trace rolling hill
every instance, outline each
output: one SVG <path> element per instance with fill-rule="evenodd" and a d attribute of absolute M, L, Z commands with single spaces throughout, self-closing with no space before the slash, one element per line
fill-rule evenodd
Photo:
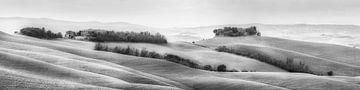
<path fill-rule="evenodd" d="M 93 21 L 91 22 L 77 22 L 69 21 L 59 20 L 44 18 L 30 18 L 14 17 L 10 17 L 8 18 L 4 17 L 0 17 L 0 30 L 3 30 L 1 31 L 11 34 L 15 32 L 13 31 L 17 31 L 25 27 L 44 27 L 48 30 L 50 30 L 54 32 L 61 32 L 64 34 L 65 32 L 70 30 L 75 31 L 87 29 L 102 29 L 118 31 L 133 31 L 137 32 L 144 31 L 157 32 L 161 31 L 161 29 L 134 24 L 132 24 L 124 22 L 118 22 L 106 23 Z"/>
<path fill-rule="evenodd" d="M 269 37 L 258 37 L 217 37 L 210 39 L 199 41 L 195 43 L 214 49 L 219 46 L 226 46 L 231 47 L 238 50 L 244 50 L 251 51 L 268 55 L 279 60 L 285 61 L 287 57 L 288 58 L 294 58 L 296 62 L 297 60 L 309 65 L 312 70 L 319 72 L 323 74 L 328 71 L 335 71 L 335 74 L 340 75 L 345 75 L 356 76 L 360 75 L 360 64 L 359 60 L 360 50 L 354 48 L 337 45 L 330 44 L 316 43 L 299 41 L 284 39 Z"/>
<path fill-rule="evenodd" d="M 171 30 L 169 31 L 174 33 L 174 38 L 178 38 L 179 40 L 196 41 L 204 39 L 206 39 L 214 37 L 213 30 L 218 28 L 229 27 L 243 27 L 243 28 L 247 27 L 256 26 L 258 31 L 262 32 L 262 36 L 266 36 L 273 37 L 295 40 L 314 42 L 333 44 L 342 45 L 352 47 L 360 47 L 360 26 L 356 25 L 344 25 L 322 24 L 292 24 L 288 25 L 284 24 L 262 24 L 254 23 L 252 24 L 234 24 L 218 25 L 204 26 L 196 27 L 174 28 L 168 29 Z"/>
<path fill-rule="evenodd" d="M 210 38 L 214 37 L 213 30 L 217 28 L 230 27 L 244 27 L 256 26 L 258 31 L 262 32 L 262 36 L 268 36 L 287 39 L 294 40 L 306 41 L 333 44 L 342 45 L 352 47 L 360 47 L 360 26 L 356 25 L 341 25 L 321 24 L 317 25 L 313 24 L 295 24 L 291 25 L 271 24 L 260 24 L 256 23 L 250 24 L 237 24 L 215 25 L 208 26 L 190 27 L 164 28 L 146 26 L 134 24 L 123 22 L 109 22 L 111 23 L 93 21 L 89 22 L 78 22 L 59 20 L 44 18 L 34 18 L 12 17 L 0 17 L 0 30 L 7 33 L 11 34 L 25 27 L 45 27 L 45 28 L 55 32 L 61 32 L 64 34 L 66 31 L 71 30 L 76 31 L 84 29 L 102 29 L 118 31 L 133 31 L 137 32 L 144 31 L 149 31 L 153 33 L 159 32 L 167 37 L 168 41 L 196 41 Z"/>
<path fill-rule="evenodd" d="M 275 90 L 308 89 L 330 89 L 337 90 L 341 89 L 350 90 L 356 90 L 360 89 L 359 81 L 359 77 L 345 76 L 336 76 L 332 77 L 326 76 L 318 76 L 309 74 L 301 73 L 267 72 L 213 72 L 190 68 L 182 65 L 163 60 L 131 56 L 107 52 L 92 50 L 95 43 L 82 41 L 66 40 L 45 40 L 19 35 L 10 35 L 0 31 L 0 89 L 15 89 L 19 90 L 34 89 L 64 89 L 107 90 L 105 89 L 114 90 L 120 89 L 133 90 L 221 90 L 236 90 L 240 89 L 249 90 Z M 203 48 L 183 43 L 175 43 L 168 46 L 157 46 L 163 49 L 168 48 L 171 50 L 163 50 L 169 52 L 175 52 L 175 50 L 185 48 L 184 52 L 199 53 L 203 52 L 210 53 L 217 53 L 205 48 Z M 239 58 L 246 62 L 250 61 L 255 62 L 254 60 L 246 58 Z M 149 47 L 156 47 L 156 45 L 146 45 Z M 196 58 L 193 56 L 189 55 L 188 57 Z M 140 44 L 137 46 L 146 46 Z"/>
<path fill-rule="evenodd" d="M 188 59 L 192 60 L 203 66 L 206 65 L 210 65 L 215 68 L 219 65 L 221 64 L 225 64 L 229 70 L 235 69 L 239 71 L 243 70 L 247 70 L 248 71 L 253 70 L 263 72 L 287 72 L 279 68 L 256 60 L 244 57 L 230 54 L 221 52 L 214 51 L 214 50 L 197 46 L 193 44 L 184 42 L 173 42 L 175 43 L 171 43 L 164 45 L 151 44 L 143 43 L 106 43 L 106 44 L 111 47 L 108 48 L 113 48 L 116 46 L 121 47 L 125 47 L 129 46 L 133 48 L 141 49 L 145 49 L 150 51 L 154 51 L 162 54 L 166 54 L 167 53 L 179 56 Z"/>

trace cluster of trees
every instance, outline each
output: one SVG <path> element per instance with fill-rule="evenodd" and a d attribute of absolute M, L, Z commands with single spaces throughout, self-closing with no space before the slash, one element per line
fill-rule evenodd
<path fill-rule="evenodd" d="M 239 71 L 235 69 L 229 70 L 227 69 L 226 65 L 222 64 L 220 65 L 218 65 L 218 66 L 214 68 L 210 65 L 207 65 L 203 66 L 203 70 L 213 71 L 224 72 L 239 72 Z"/>
<path fill-rule="evenodd" d="M 53 33 L 53 32 L 49 30 L 45 30 L 44 26 L 43 28 L 29 27 L 25 27 L 27 28 L 23 28 L 20 30 L 20 34 L 22 34 L 28 36 L 39 38 L 44 39 L 52 39 L 61 38 L 63 37 L 61 32 L 55 33 Z"/>
<path fill-rule="evenodd" d="M 257 36 L 261 36 L 261 33 L 257 31 L 256 27 L 254 26 L 247 28 L 228 27 L 224 27 L 223 29 L 216 29 L 212 31 L 215 33 L 215 36 L 228 36 L 232 37 L 243 36 L 252 36 L 256 35 Z"/>
<path fill-rule="evenodd" d="M 160 44 L 164 43 L 167 43 L 167 41 L 164 35 L 159 34 L 161 33 L 152 34 L 149 32 L 124 32 L 120 31 L 120 32 L 111 31 L 92 29 L 88 29 L 90 30 L 85 30 L 77 32 L 69 31 L 68 31 L 66 36 L 70 37 L 68 38 L 73 38 L 77 36 L 81 36 L 86 37 L 87 40 L 98 42 L 137 42 L 154 43 Z"/>
<path fill-rule="evenodd" d="M 189 67 L 194 68 L 201 69 L 201 66 L 198 64 L 194 62 L 189 59 L 186 59 L 176 55 L 172 54 L 166 54 L 164 57 L 165 60 L 181 64 Z"/>
<path fill-rule="evenodd" d="M 258 60 L 281 68 L 290 72 L 295 72 L 308 73 L 318 75 L 323 75 L 320 73 L 321 74 L 317 74 L 311 70 L 310 70 L 308 66 L 301 62 L 300 62 L 297 64 L 295 63 L 293 58 L 288 58 L 287 57 L 286 62 L 281 61 L 283 60 L 278 60 L 270 57 L 270 56 L 254 52 L 242 51 L 229 48 L 225 46 L 220 46 L 215 49 L 216 50 L 220 52 L 226 52 L 235 54 L 239 55 L 244 56 Z M 330 71 L 326 73 L 330 76 L 334 74 L 332 73 L 334 72 Z"/>
<path fill-rule="evenodd" d="M 154 51 L 148 51 L 148 50 L 144 48 L 140 50 L 136 48 L 132 48 L 129 46 L 125 47 L 119 47 L 117 46 L 113 48 L 109 48 L 107 45 L 99 43 L 98 42 L 95 46 L 95 50 L 106 51 L 122 54 L 135 56 L 144 57 L 160 59 L 162 59 L 176 63 L 180 64 L 193 68 L 201 68 L 201 66 L 200 65 L 196 63 L 191 61 L 190 59 L 186 59 L 176 55 L 172 54 L 160 54 Z"/>
<path fill-rule="evenodd" d="M 238 72 L 238 71 L 234 69 L 232 70 L 227 70 L 225 65 L 224 64 L 217 66 L 217 68 L 216 69 L 209 65 L 202 66 L 196 63 L 189 59 L 182 58 L 182 57 L 172 54 L 160 54 L 154 51 L 149 51 L 146 49 L 142 49 L 140 50 L 136 48 L 131 48 L 130 46 L 124 47 L 119 47 L 109 48 L 106 44 L 98 43 L 97 43 L 94 48 L 95 50 L 112 52 L 122 54 L 135 56 L 152 58 L 161 59 L 176 63 L 193 68 L 206 70 L 210 71 L 227 72 Z"/>
<path fill-rule="evenodd" d="M 240 72 L 240 71 L 239 71 L 235 69 L 228 70 L 226 66 L 227 65 L 222 64 L 221 65 L 217 65 L 219 66 L 213 68 L 211 65 L 207 65 L 203 66 L 203 69 L 206 70 L 211 71 L 226 72 Z M 243 72 L 256 72 L 256 70 L 241 70 L 242 73 Z"/>

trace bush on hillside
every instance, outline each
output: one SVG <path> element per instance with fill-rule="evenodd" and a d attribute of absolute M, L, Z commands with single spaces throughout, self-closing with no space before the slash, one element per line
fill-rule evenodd
<path fill-rule="evenodd" d="M 227 71 L 226 67 L 223 63 L 221 66 L 220 64 L 217 68 L 217 71 L 222 72 L 223 72 Z"/>
<path fill-rule="evenodd" d="M 211 65 L 205 65 L 203 68 L 204 70 L 213 71 L 213 69 Z"/>
<path fill-rule="evenodd" d="M 256 70 L 241 70 L 241 72 L 256 72 Z"/>
<path fill-rule="evenodd" d="M 160 54 L 155 52 L 156 51 L 152 51 L 148 53 L 148 55 L 150 58 L 154 58 L 161 59 L 162 58 L 162 54 L 161 56 Z"/>
<path fill-rule="evenodd" d="M 20 34 L 37 38 L 46 39 L 51 39 L 62 38 L 62 36 L 61 32 L 55 33 L 53 33 L 53 32 L 49 30 L 45 30 L 44 26 L 43 28 L 27 27 L 26 28 L 22 28 L 20 31 Z"/>
<path fill-rule="evenodd" d="M 183 65 L 188 66 L 192 68 L 200 68 L 200 65 L 196 63 L 191 61 L 192 60 L 182 58 L 176 55 L 172 54 L 166 54 L 164 58 L 165 59 L 172 62 L 178 63 Z"/>
<path fill-rule="evenodd" d="M 136 56 L 145 57 L 154 58 L 161 59 L 163 56 L 160 54 L 153 51 L 149 52 L 148 50 L 144 49 L 140 50 L 135 48 L 131 48 L 130 46 L 125 47 L 127 48 L 119 47 L 115 47 L 112 49 L 107 50 L 103 49 L 96 49 L 98 47 L 98 48 L 101 47 L 99 48 L 108 47 L 105 45 L 97 44 L 95 47 L 95 50 L 107 51 L 111 51 L 111 52 L 123 54 L 128 55 Z M 97 45 L 101 45 L 99 46 Z"/>
<path fill-rule="evenodd" d="M 327 71 L 328 76 L 333 76 L 333 71 L 329 71 L 328 73 Z"/>
<path fill-rule="evenodd" d="M 142 49 L 140 53 L 140 57 L 148 57 L 148 55 L 149 51 L 145 49 Z"/>
<path fill-rule="evenodd" d="M 243 70 L 240 72 L 248 72 L 248 70 Z"/>
<path fill-rule="evenodd" d="M 97 43 L 94 48 L 95 50 L 99 50 L 102 51 L 103 47 L 100 43 Z"/>
<path fill-rule="evenodd" d="M 238 70 L 234 69 L 230 70 L 226 71 L 228 72 L 240 72 Z"/>

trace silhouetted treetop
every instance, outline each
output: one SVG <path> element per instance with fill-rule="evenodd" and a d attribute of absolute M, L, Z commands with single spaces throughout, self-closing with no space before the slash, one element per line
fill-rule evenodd
<path fill-rule="evenodd" d="M 225 27 L 222 29 L 216 29 L 212 31 L 215 33 L 215 36 L 227 36 L 231 37 L 246 36 L 252 36 L 256 35 L 257 36 L 261 36 L 260 32 L 258 32 L 255 26 L 251 26 L 253 27 L 245 28 L 229 27 Z"/>
<path fill-rule="evenodd" d="M 20 34 L 33 37 L 44 39 L 50 39 L 61 38 L 63 37 L 61 32 L 55 33 L 51 32 L 53 31 L 47 30 L 47 32 L 43 26 L 43 28 L 29 27 L 25 27 L 27 28 L 23 28 L 20 30 Z"/>
<path fill-rule="evenodd" d="M 67 32 L 65 36 L 67 37 L 65 38 L 75 39 L 79 39 L 92 41 L 99 42 L 136 42 L 155 43 L 160 44 L 163 43 L 167 43 L 167 41 L 164 35 L 159 34 L 161 33 L 152 34 L 149 32 L 134 32 L 124 31 L 120 31 L 114 32 L 116 31 L 110 31 L 99 29 L 89 29 L 85 30 L 82 30 L 78 32 L 68 31 Z"/>

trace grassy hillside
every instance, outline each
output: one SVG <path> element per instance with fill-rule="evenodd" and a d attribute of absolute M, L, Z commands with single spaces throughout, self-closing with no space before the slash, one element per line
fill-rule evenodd
<path fill-rule="evenodd" d="M 256 26 L 258 31 L 262 32 L 262 36 L 268 36 L 287 39 L 296 40 L 315 42 L 326 43 L 332 44 L 343 45 L 353 47 L 360 47 L 360 26 L 356 25 L 344 25 L 322 24 L 288 24 L 290 25 L 283 24 L 285 25 L 279 24 L 259 24 L 255 23 L 253 24 L 234 24 L 220 25 L 204 26 L 198 27 L 180 28 L 176 28 L 170 29 L 174 34 L 172 38 L 176 38 L 184 40 L 193 41 L 197 41 L 199 40 L 211 38 L 215 36 L 213 32 L 214 28 L 215 29 L 226 27 L 245 27 Z"/>
<path fill-rule="evenodd" d="M 225 64 L 229 70 L 235 69 L 239 71 L 244 70 L 253 70 L 263 72 L 283 72 L 285 71 L 281 69 L 265 63 L 252 59 L 240 56 L 230 54 L 221 52 L 217 52 L 211 49 L 200 47 L 190 43 L 182 42 L 173 42 L 175 43 L 171 43 L 164 45 L 151 44 L 143 43 L 106 43 L 110 48 L 114 48 L 115 46 L 122 47 L 127 47 L 129 46 L 135 48 L 142 49 L 146 49 L 150 51 L 155 51 L 163 54 L 168 53 L 180 56 L 184 58 L 190 59 L 203 66 L 206 65 L 210 65 L 214 68 L 221 64 Z"/>
<path fill-rule="evenodd" d="M 360 85 L 352 79 L 358 79 L 358 77 L 352 77 L 344 76 L 340 78 L 338 77 L 317 76 L 299 73 L 262 72 L 212 72 L 190 68 L 174 63 L 162 60 L 148 58 L 144 58 L 124 55 L 108 52 L 96 51 L 92 50 L 94 43 L 89 42 L 66 40 L 58 40 L 54 41 L 44 40 L 23 36 L 13 36 L 0 32 L 0 82 L 0 89 L 60 89 L 92 89 L 96 90 L 101 89 L 115 89 L 148 90 L 182 90 L 180 89 L 190 90 L 194 89 L 199 90 L 235 90 L 239 89 L 276 90 L 303 89 L 332 89 L 336 90 L 341 89 L 352 90 L 356 90 L 360 89 Z"/>
<path fill-rule="evenodd" d="M 306 42 L 298 41 L 283 39 L 268 37 L 238 37 L 234 38 L 226 37 L 216 37 L 212 39 L 204 40 L 195 43 L 202 45 L 207 46 L 211 48 L 215 48 L 219 46 L 228 46 L 238 50 L 244 50 L 251 51 L 263 54 L 268 55 L 279 60 L 286 60 L 286 58 L 293 58 L 297 61 L 301 61 L 310 66 L 310 69 L 314 70 L 320 73 L 323 72 L 323 74 L 328 71 L 335 71 L 335 75 L 348 75 L 353 76 L 360 75 L 360 63 L 358 59 L 360 54 L 360 50 L 358 49 L 337 45 L 326 44 Z"/>
<path fill-rule="evenodd" d="M 4 18 L 0 18 L 0 30 L 7 33 L 12 33 L 21 29 L 25 27 L 44 27 L 51 30 L 55 32 L 62 32 L 64 35 L 66 31 L 71 30 L 75 31 L 85 29 L 102 29 L 118 31 L 133 31 L 138 32 L 142 31 L 159 32 L 163 34 L 167 37 L 168 41 L 196 41 L 204 39 L 211 38 L 214 36 L 213 31 L 214 29 L 226 27 L 245 27 L 256 26 L 258 30 L 262 33 L 262 36 L 269 36 L 294 40 L 301 40 L 306 41 L 327 43 L 334 44 L 343 45 L 353 47 L 360 47 L 360 26 L 356 25 L 333 25 L 329 24 L 317 25 L 305 24 L 283 25 L 261 24 L 239 24 L 217 25 L 208 26 L 192 27 L 166 28 L 157 28 L 123 22 L 106 23 L 93 21 L 94 22 L 77 22 L 58 20 L 43 18 L 31 18 L 11 17 L 7 18 L 3 17 Z"/>

